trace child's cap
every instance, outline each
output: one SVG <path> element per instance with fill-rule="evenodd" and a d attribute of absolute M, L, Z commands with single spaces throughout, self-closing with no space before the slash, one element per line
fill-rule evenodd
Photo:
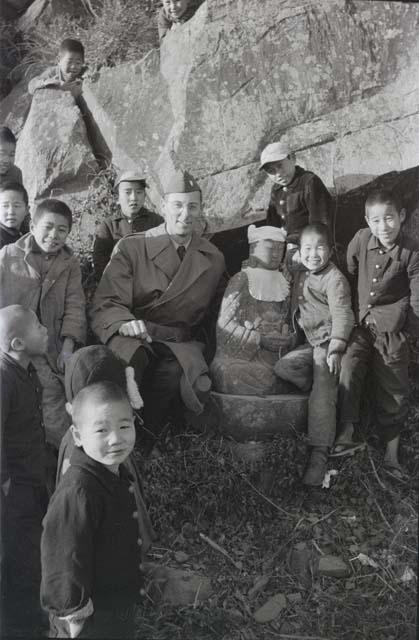
<path fill-rule="evenodd" d="M 290 155 L 292 151 L 289 145 L 285 142 L 276 142 L 268 145 L 262 152 L 260 159 L 260 165 L 259 170 L 262 170 L 266 164 L 283 160 Z"/>
<path fill-rule="evenodd" d="M 251 244 L 263 240 L 270 240 L 276 242 L 285 242 L 287 235 L 285 229 L 271 226 L 267 225 L 261 227 L 257 227 L 254 225 L 250 225 L 248 229 L 248 240 L 249 244 Z"/>
<path fill-rule="evenodd" d="M 114 186 L 115 191 L 121 182 L 140 182 L 143 187 L 147 187 L 146 178 L 141 172 L 137 171 L 121 171 L 117 176 Z"/>
<path fill-rule="evenodd" d="M 194 177 L 187 171 L 172 171 L 168 176 L 166 176 L 163 182 L 164 194 L 166 195 L 172 193 L 189 193 L 198 191 L 201 192 L 199 185 Z"/>

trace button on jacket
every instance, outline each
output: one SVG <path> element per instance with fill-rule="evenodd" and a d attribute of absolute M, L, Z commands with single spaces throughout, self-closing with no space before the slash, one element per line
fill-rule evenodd
<path fill-rule="evenodd" d="M 142 578 L 139 566 L 141 562 L 141 547 L 138 543 L 139 532 L 134 494 L 130 491 L 131 479 L 124 466 L 120 465 L 120 477 L 113 473 L 103 465 L 86 455 L 82 449 L 76 449 L 71 458 L 71 465 L 60 481 L 51 501 L 43 523 L 44 529 L 41 544 L 42 572 L 41 603 L 46 610 L 58 616 L 67 616 L 83 608 L 91 597 L 95 610 L 123 607 L 139 601 Z"/>
<path fill-rule="evenodd" d="M 297 165 L 293 180 L 285 187 L 275 184 L 272 189 L 267 215 L 266 224 L 278 227 L 284 227 L 287 231 L 287 241 L 297 243 L 300 232 L 306 225 L 314 223 L 322 223 L 331 226 L 332 220 L 332 198 L 320 178 L 315 174 Z"/>
<path fill-rule="evenodd" d="M 419 247 L 417 242 L 401 233 L 393 248 L 387 251 L 372 234 L 369 228 L 359 230 L 348 246 L 347 255 L 348 271 L 357 281 L 354 285 L 356 292 L 355 307 L 357 322 L 373 322 L 378 332 L 398 332 L 403 329 L 419 337 Z"/>
<path fill-rule="evenodd" d="M 332 262 L 318 272 L 299 271 L 295 273 L 292 294 L 291 311 L 294 319 L 303 329 L 309 343 L 313 346 L 317 346 L 331 339 L 338 339 L 348 342 L 354 323 L 354 316 L 351 305 L 350 287 L 346 278 Z"/>

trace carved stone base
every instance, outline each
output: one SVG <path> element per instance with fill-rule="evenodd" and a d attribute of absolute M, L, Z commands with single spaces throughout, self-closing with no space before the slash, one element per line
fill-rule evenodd
<path fill-rule="evenodd" d="M 211 397 L 218 410 L 220 416 L 219 423 L 219 429 L 225 435 L 231 437 L 240 442 L 251 440 L 258 441 L 267 439 L 277 434 L 290 435 L 296 431 L 304 432 L 307 426 L 307 414 L 308 394 L 287 394 L 262 397 L 224 394 L 212 392 Z"/>

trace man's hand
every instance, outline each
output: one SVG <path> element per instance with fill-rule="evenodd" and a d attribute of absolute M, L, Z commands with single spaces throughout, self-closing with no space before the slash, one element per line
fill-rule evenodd
<path fill-rule="evenodd" d="M 145 322 L 141 320 L 132 320 L 121 325 L 119 329 L 119 335 L 127 337 L 139 338 L 144 341 L 150 343 L 152 342 L 152 339 L 148 333 Z"/>

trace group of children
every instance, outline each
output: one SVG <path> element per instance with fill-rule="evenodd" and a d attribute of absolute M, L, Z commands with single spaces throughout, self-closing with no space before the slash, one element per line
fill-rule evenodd
<path fill-rule="evenodd" d="M 8 634 L 41 633 L 45 624 L 39 605 L 39 588 L 43 610 L 48 611 L 51 637 L 134 637 L 135 606 L 144 594 L 136 489 L 126 466 L 135 443 L 134 412 L 124 388 L 106 378 L 80 389 L 67 407 L 62 376 L 86 338 L 85 302 L 78 260 L 66 243 L 72 224 L 72 210 L 61 200 L 47 199 L 38 204 L 24 233 L 29 200 L 14 160 L 16 141 L 8 128 L 0 127 L 0 317 L 1 467 L 2 512 L 1 569 L 2 624 Z M 347 269 L 352 286 L 331 260 L 331 198 L 318 177 L 296 165 L 294 155 L 283 142 L 267 146 L 262 155 L 261 167 L 274 181 L 268 223 L 288 230 L 290 267 L 293 272 L 292 313 L 295 333 L 285 338 L 275 374 L 309 393 L 308 433 L 311 452 L 303 480 L 309 486 L 321 485 L 329 455 L 347 455 L 363 445 L 356 440 L 361 402 L 367 371 L 374 377 L 377 401 L 375 419 L 386 446 L 384 466 L 398 481 L 406 476 L 398 460 L 399 437 L 407 411 L 408 349 L 405 332 L 419 336 L 419 253 L 412 239 L 402 233 L 405 211 L 392 192 L 374 191 L 367 197 L 365 212 L 367 228 L 359 230 L 348 246 Z M 162 218 L 144 207 L 146 182 L 142 174 L 124 171 L 115 181 L 121 213 L 99 225 L 93 251 L 94 268 L 99 279 L 118 239 L 160 225 Z M 80 95 L 84 53 L 75 40 L 62 43 L 57 71 L 32 82 L 32 91 L 53 86 Z M 53 494 L 52 468 L 59 445 L 70 427 L 75 448 L 70 465 Z M 296 348 L 295 335 L 302 330 L 306 342 Z"/>

